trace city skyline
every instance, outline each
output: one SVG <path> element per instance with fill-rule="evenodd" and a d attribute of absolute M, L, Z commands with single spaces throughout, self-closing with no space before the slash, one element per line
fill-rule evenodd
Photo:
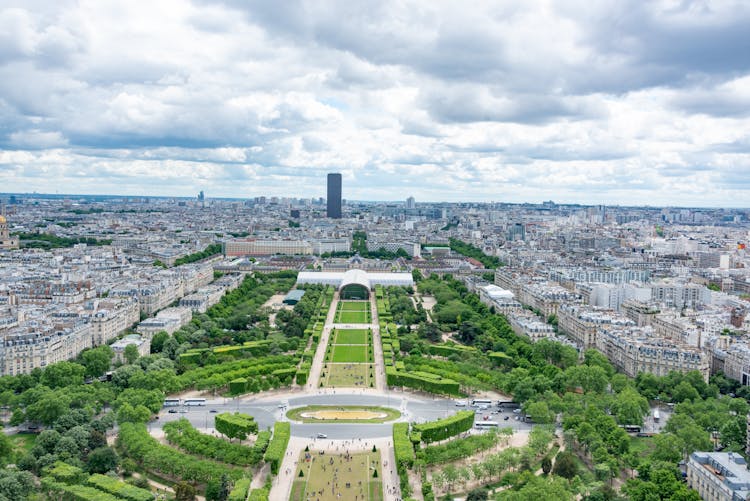
<path fill-rule="evenodd" d="M 442 3 L 357 5 L 345 3 L 273 5 L 257 3 L 176 1 L 162 4 L 139 3 L 78 5 L 10 2 L 0 9 L 0 25 L 7 26 L 0 54 L 0 179 L 5 191 L 53 193 L 68 185 L 83 193 L 192 196 L 202 190 L 216 197 L 281 196 L 325 196 L 324 173 L 341 171 L 349 200 L 383 200 L 413 197 L 421 201 L 489 201 L 678 206 L 738 206 L 750 194 L 746 173 L 750 149 L 747 83 L 750 76 L 746 30 L 750 14 L 747 4 L 659 3 L 545 4 L 483 4 L 467 10 Z"/>

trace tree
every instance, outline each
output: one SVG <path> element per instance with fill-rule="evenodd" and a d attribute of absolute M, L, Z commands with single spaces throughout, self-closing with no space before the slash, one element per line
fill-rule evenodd
<path fill-rule="evenodd" d="M 578 468 L 574 455 L 568 451 L 563 451 L 558 454 L 552 471 L 556 475 L 569 479 L 572 479 L 577 474 Z"/>
<path fill-rule="evenodd" d="M 549 474 L 552 468 L 552 464 L 551 459 L 548 457 L 550 456 L 546 456 L 542 459 L 541 463 L 541 467 L 544 474 L 547 475 Z"/>
<path fill-rule="evenodd" d="M 48 426 L 53 424 L 59 418 L 69 410 L 70 402 L 70 398 L 53 392 L 48 392 L 41 398 L 26 408 L 26 418 L 31 421 L 41 423 Z"/>
<path fill-rule="evenodd" d="M 551 412 L 546 402 L 542 401 L 537 401 L 526 404 L 526 412 L 531 418 L 534 423 L 545 424 L 552 423 L 555 417 L 553 412 Z"/>
<path fill-rule="evenodd" d="M 0 458 L 4 458 L 9 457 L 13 450 L 13 444 L 8 436 L 4 433 L 0 432 Z"/>
<path fill-rule="evenodd" d="M 166 341 L 171 336 L 165 331 L 160 331 L 155 334 L 152 338 L 150 348 L 150 353 L 162 353 L 164 345 Z"/>
<path fill-rule="evenodd" d="M 48 366 L 43 372 L 41 378 L 41 383 L 46 386 L 53 389 L 55 388 L 79 385 L 83 383 L 86 368 L 79 364 L 67 361 L 63 361 Z"/>
<path fill-rule="evenodd" d="M 109 471 L 116 471 L 119 462 L 119 458 L 115 451 L 111 448 L 106 446 L 95 449 L 89 454 L 88 461 L 88 469 L 90 473 L 99 473 L 103 474 Z"/>
<path fill-rule="evenodd" d="M 644 416 L 648 413 L 649 409 L 648 401 L 635 390 L 631 388 L 626 388 L 617 395 L 612 405 L 612 410 L 618 422 L 624 425 L 642 425 Z"/>
<path fill-rule="evenodd" d="M 180 482 L 174 485 L 175 493 L 175 501 L 195 501 L 196 491 L 195 487 L 185 482 Z"/>
<path fill-rule="evenodd" d="M 486 501 L 488 498 L 488 493 L 486 489 L 482 488 L 477 488 L 470 491 L 466 497 L 466 501 Z"/>
<path fill-rule="evenodd" d="M 85 368 L 85 375 L 88 377 L 99 377 L 109 370 L 114 352 L 108 345 L 105 345 L 87 350 L 81 353 L 81 359 Z"/>
<path fill-rule="evenodd" d="M 123 354 L 128 364 L 132 364 L 138 359 L 140 355 L 136 346 L 132 344 L 130 344 L 125 347 L 124 354 Z"/>
<path fill-rule="evenodd" d="M 695 400 L 701 398 L 698 392 L 691 384 L 686 381 L 681 381 L 674 389 L 672 392 L 673 401 L 679 403 L 688 400 Z"/>

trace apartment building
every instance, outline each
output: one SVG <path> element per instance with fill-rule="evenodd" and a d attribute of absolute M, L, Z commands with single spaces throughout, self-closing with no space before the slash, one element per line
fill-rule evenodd
<path fill-rule="evenodd" d="M 232 240 L 224 242 L 224 254 L 228 257 L 251 256 L 259 256 L 279 254 L 290 255 L 308 255 L 313 254 L 313 247 L 308 241 L 302 240 L 292 240 L 252 239 L 245 240 Z"/>
<path fill-rule="evenodd" d="M 92 346 L 91 325 L 78 317 L 52 323 L 41 323 L 34 321 L 6 331 L 0 341 L 0 375 L 10 375 L 27 374 L 36 368 L 43 368 L 50 364 L 74 358 L 83 350 Z"/>
<path fill-rule="evenodd" d="M 508 290 L 503 289 L 495 285 L 491 285 L 480 286 L 476 288 L 479 294 L 480 301 L 489 307 L 494 308 L 496 313 L 503 314 L 507 316 L 522 311 L 522 305 L 514 299 L 513 293 Z"/>
<path fill-rule="evenodd" d="M 710 501 L 745 501 L 750 494 L 750 474 L 745 459 L 737 453 L 709 452 L 695 452 L 690 455 L 687 465 L 687 485 L 697 491 L 703 500 Z"/>
<path fill-rule="evenodd" d="M 595 308 L 590 306 L 570 304 L 563 304 L 558 309 L 558 327 L 561 333 L 566 335 L 579 347 L 585 350 L 596 346 L 596 340 L 599 329 L 609 326 L 618 326 L 622 327 L 635 326 L 634 321 L 616 314 L 613 310 Z"/>
<path fill-rule="evenodd" d="M 92 312 L 88 318 L 91 325 L 92 341 L 92 345 L 97 346 L 102 345 L 107 343 L 121 334 L 140 320 L 138 301 L 134 298 L 123 298 L 118 299 L 99 300 L 90 304 L 91 308 L 86 310 Z"/>
<path fill-rule="evenodd" d="M 529 313 L 528 315 L 523 315 L 519 314 L 510 316 L 509 319 L 510 324 L 516 334 L 524 336 L 533 342 L 537 342 L 541 339 L 550 338 L 555 336 L 554 328 L 549 324 L 540 320 L 537 316 Z"/>
<path fill-rule="evenodd" d="M 648 327 L 619 327 L 612 326 L 598 330 L 596 342 L 596 348 L 607 357 L 614 366 L 630 377 L 636 377 L 638 373 L 649 373 L 659 376 L 665 375 L 672 371 L 683 373 L 694 371 L 700 372 L 704 379 L 708 381 L 709 371 L 708 357 L 700 349 L 681 343 L 654 337 L 653 330 Z"/>
<path fill-rule="evenodd" d="M 139 356 L 146 356 L 150 354 L 150 336 L 142 336 L 135 334 L 131 334 L 117 341 L 111 345 L 111 347 L 114 353 L 114 361 L 122 363 L 126 362 L 124 355 L 125 350 L 128 345 L 133 345 L 137 348 Z"/>

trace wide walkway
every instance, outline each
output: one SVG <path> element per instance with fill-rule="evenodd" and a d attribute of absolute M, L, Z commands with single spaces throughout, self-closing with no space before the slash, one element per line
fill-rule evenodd
<path fill-rule="evenodd" d="M 306 388 L 311 390 L 320 387 L 320 377 L 324 363 L 326 351 L 332 329 L 333 331 L 334 322 L 339 300 L 339 292 L 336 290 L 328 312 L 325 323 L 313 360 Z"/>
<path fill-rule="evenodd" d="M 384 485 L 383 500 L 393 500 L 400 497 L 400 487 L 398 475 L 395 466 L 395 456 L 391 438 L 348 440 L 313 439 L 297 437 L 293 437 L 289 443 L 286 454 L 280 468 L 279 473 L 274 480 L 268 501 L 288 501 L 291 494 L 300 455 L 307 446 L 311 450 L 325 450 L 332 453 L 348 450 L 353 453 L 371 451 L 374 444 L 381 453 L 382 481 Z"/>

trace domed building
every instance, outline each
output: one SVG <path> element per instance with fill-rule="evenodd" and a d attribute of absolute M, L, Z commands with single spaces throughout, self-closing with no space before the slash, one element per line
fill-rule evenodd
<path fill-rule="evenodd" d="M 18 237 L 10 236 L 9 232 L 7 219 L 4 215 L 0 215 L 0 249 L 6 250 L 15 249 L 19 249 L 19 241 Z"/>

